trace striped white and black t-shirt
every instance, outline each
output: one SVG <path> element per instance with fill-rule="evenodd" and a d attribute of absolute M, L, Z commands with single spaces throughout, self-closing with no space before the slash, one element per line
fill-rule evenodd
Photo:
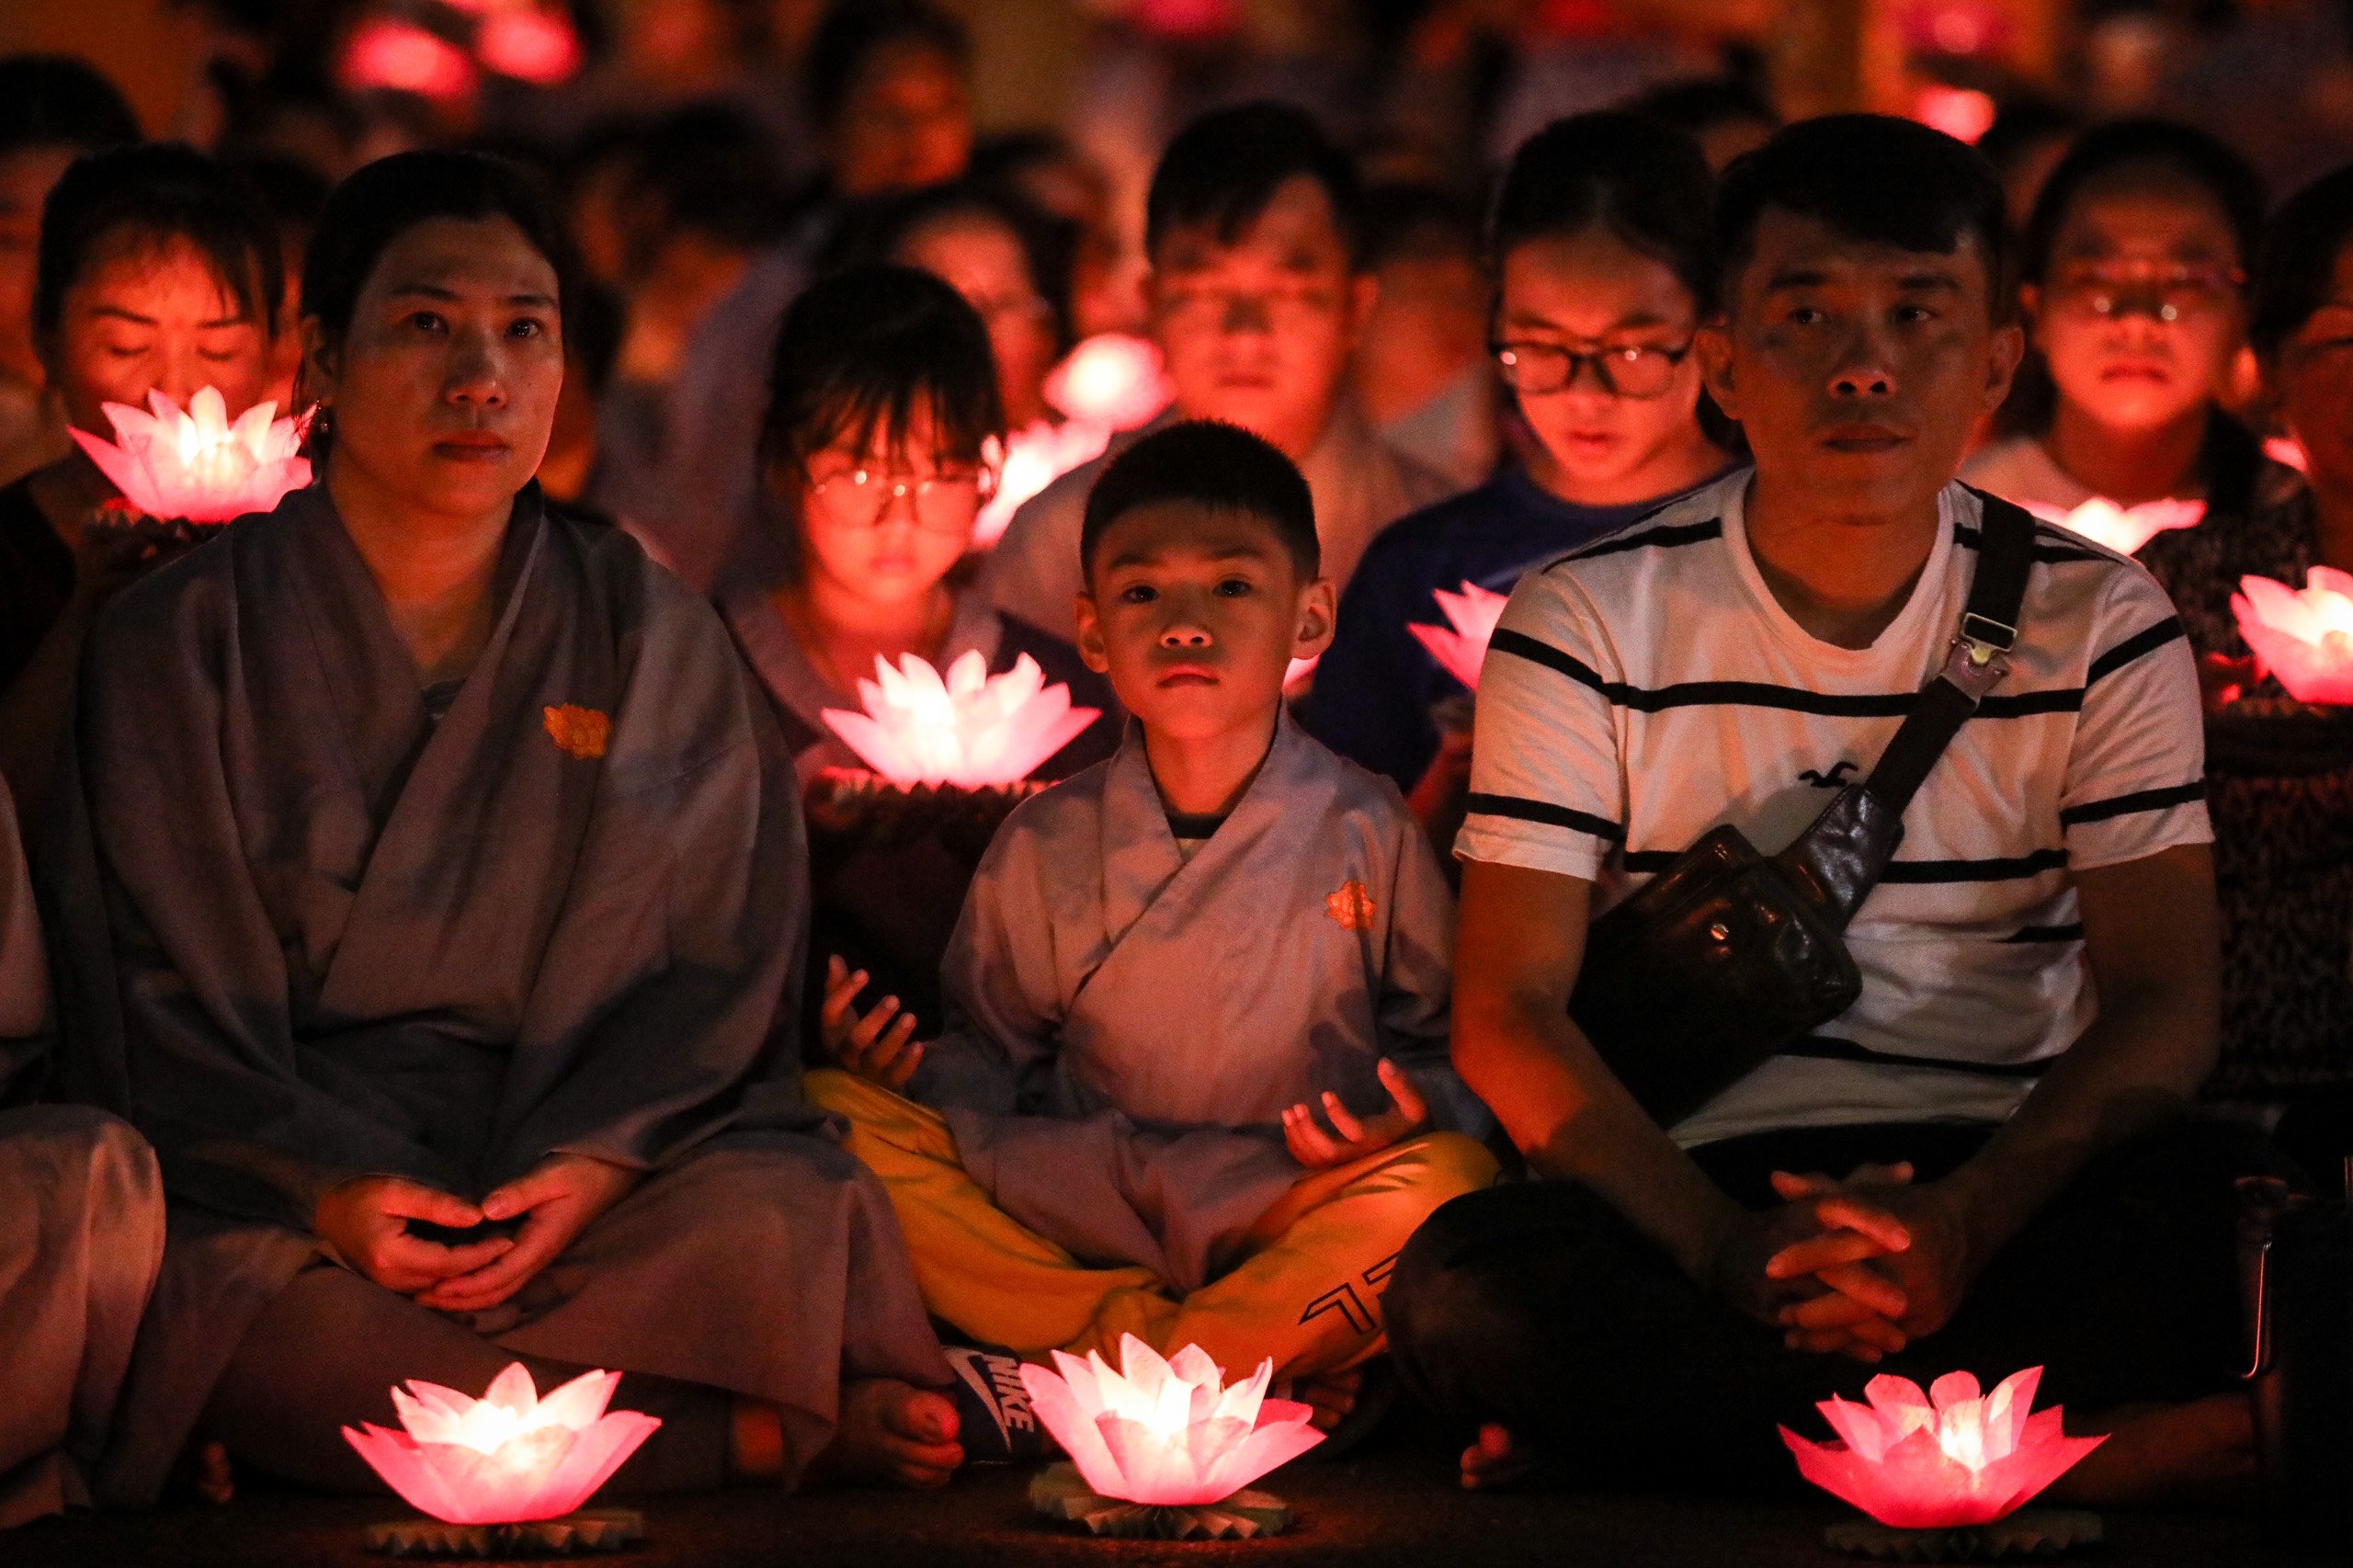
<path fill-rule="evenodd" d="M 2040 527 L 2011 670 L 1941 757 L 1910 808 L 1895 860 L 1848 930 L 1864 983 L 1859 1002 L 1816 1038 L 1769 1062 L 1670 1131 L 1685 1147 L 1766 1129 L 1883 1121 L 2005 1119 L 2094 1016 L 2071 874 L 2211 838 L 2203 793 L 2203 732 L 2193 657 L 2168 598 L 2141 565 L 2054 528 Z M 1766 854 L 1791 841 L 1842 786 L 1866 776 L 1949 646 L 1972 574 L 1982 515 L 1979 496 L 1956 483 L 1942 493 L 1940 537 L 1907 606 L 1870 649 L 1847 650 L 1814 640 L 1786 613 L 1762 580 L 1745 538 L 1746 470 L 1521 579 L 1491 647 L 1479 690 L 1471 810 L 1457 854 L 1596 881 L 1598 913 L 1721 821 L 1734 824 Z"/>

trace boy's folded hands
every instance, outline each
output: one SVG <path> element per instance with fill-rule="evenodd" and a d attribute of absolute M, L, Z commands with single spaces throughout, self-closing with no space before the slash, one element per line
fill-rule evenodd
<path fill-rule="evenodd" d="M 1385 1058 L 1378 1062 L 1378 1075 L 1392 1099 L 1392 1108 L 1361 1119 L 1350 1114 L 1336 1094 L 1328 1091 L 1320 1096 L 1330 1130 L 1318 1121 L 1313 1106 L 1303 1101 L 1283 1112 L 1286 1146 L 1302 1165 L 1312 1169 L 1336 1166 L 1374 1153 L 1425 1131 L 1430 1122 L 1425 1100 L 1404 1071 Z"/>
<path fill-rule="evenodd" d="M 887 996 L 860 1017 L 855 1005 L 870 978 L 866 971 L 852 971 L 837 954 L 829 958 L 825 994 L 820 1016 L 822 1040 L 828 1054 L 843 1070 L 894 1091 L 904 1090 L 922 1061 L 924 1046 L 912 1040 L 918 1020 L 913 1013 L 902 1013 L 899 998 Z"/>

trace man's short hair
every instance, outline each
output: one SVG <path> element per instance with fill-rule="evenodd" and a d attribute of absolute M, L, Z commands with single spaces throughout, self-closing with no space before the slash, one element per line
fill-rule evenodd
<path fill-rule="evenodd" d="M 1329 138 L 1313 116 L 1292 105 L 1256 102 L 1207 112 L 1188 123 L 1168 144 L 1158 164 L 1147 196 L 1146 250 L 1154 257 L 1172 229 L 1208 225 L 1222 244 L 1235 244 L 1266 210 L 1280 186 L 1297 176 L 1311 178 L 1324 189 L 1353 269 L 1365 266 L 1367 225 L 1364 187 L 1353 158 Z"/>
<path fill-rule="evenodd" d="M 1085 509 L 1081 540 L 1081 567 L 1091 580 L 1096 554 L 1106 531 L 1120 517 L 1139 508 L 1167 502 L 1184 502 L 1218 511 L 1245 514 L 1265 523 L 1276 535 L 1305 583 L 1321 575 L 1321 555 L 1311 489 L 1299 470 L 1279 448 L 1238 426 L 1213 420 L 1188 420 L 1149 433 L 1115 457 L 1092 486 Z"/>
<path fill-rule="evenodd" d="M 1849 113 L 1800 121 L 1779 131 L 1765 145 L 1734 160 L 1722 177 L 1717 207 L 1717 235 L 1727 301 L 1740 271 L 1753 256 L 1756 234 L 1767 210 L 1778 210 L 1817 221 L 1846 239 L 1917 253 L 1951 256 L 1967 238 L 1974 238 L 1986 267 L 1988 293 L 2001 315 L 2006 206 L 2004 188 L 1989 162 L 1967 144 L 1916 122 L 1890 117 Z"/>
<path fill-rule="evenodd" d="M 70 148 L 87 153 L 140 142 L 141 128 L 130 106 L 109 79 L 79 59 L 59 55 L 24 54 L 0 57 L 0 154 L 32 148 Z"/>

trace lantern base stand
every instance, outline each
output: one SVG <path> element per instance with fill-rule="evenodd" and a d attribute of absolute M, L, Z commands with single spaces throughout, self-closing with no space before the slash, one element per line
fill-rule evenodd
<path fill-rule="evenodd" d="M 639 1544 L 643 1539 L 643 1517 L 633 1509 L 585 1510 L 550 1520 L 500 1525 L 460 1525 L 422 1517 L 369 1525 L 364 1537 L 367 1549 L 379 1554 L 406 1558 L 506 1558 L 584 1555 L 622 1551 Z"/>
<path fill-rule="evenodd" d="M 1063 1523 L 1081 1524 L 1092 1534 L 1103 1537 L 1145 1538 L 1175 1540 L 1247 1539 L 1281 1533 L 1293 1522 L 1290 1506 L 1280 1499 L 1262 1492 L 1245 1489 L 1216 1504 L 1184 1506 L 1143 1505 L 1095 1494 L 1072 1463 L 1056 1463 L 1032 1480 L 1029 1501 L 1039 1512 Z"/>
<path fill-rule="evenodd" d="M 2052 1558 L 2079 1547 L 2100 1544 L 2105 1529 L 2097 1514 L 2071 1510 L 2027 1510 L 1986 1525 L 1926 1529 L 1894 1528 L 1869 1520 L 1849 1520 L 1832 1526 L 1824 1535 L 1828 1549 L 1845 1555 L 1908 1562 L 1978 1562 Z"/>

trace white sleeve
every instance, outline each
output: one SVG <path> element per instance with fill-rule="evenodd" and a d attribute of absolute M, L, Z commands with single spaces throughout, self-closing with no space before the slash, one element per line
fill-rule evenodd
<path fill-rule="evenodd" d="M 1483 666 L 1477 699 L 1472 784 L 1466 820 L 1455 845 L 1458 858 L 1522 867 L 1596 881 L 1609 853 L 1623 843 L 1627 795 L 1617 716 L 1604 687 L 1623 678 L 1600 620 L 1568 562 L 1525 576 L 1512 596 Z"/>
<path fill-rule="evenodd" d="M 2170 847 L 2212 841 L 2204 790 L 2204 731 L 2195 656 L 2173 608 L 2155 580 L 2136 567 L 2117 573 L 2095 620 L 2097 640 L 2060 803 L 2059 818 L 2072 869 L 2080 871 L 2142 858 Z"/>

